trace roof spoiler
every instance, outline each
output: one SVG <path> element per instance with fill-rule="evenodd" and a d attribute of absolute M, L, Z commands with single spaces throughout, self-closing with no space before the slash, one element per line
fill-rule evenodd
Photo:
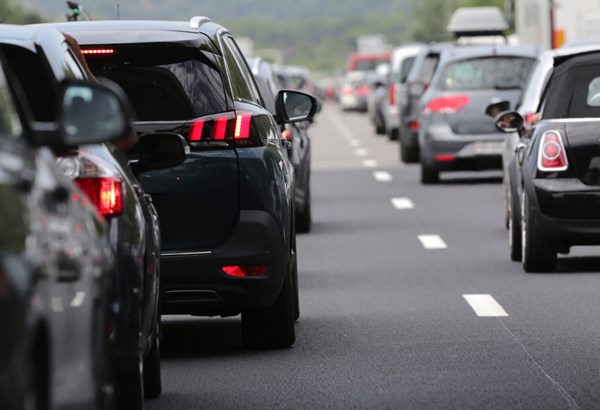
<path fill-rule="evenodd" d="M 201 16 L 195 16 L 190 19 L 189 24 L 190 28 L 195 29 L 199 29 L 200 26 L 204 23 L 205 23 L 212 21 L 207 17 Z"/>

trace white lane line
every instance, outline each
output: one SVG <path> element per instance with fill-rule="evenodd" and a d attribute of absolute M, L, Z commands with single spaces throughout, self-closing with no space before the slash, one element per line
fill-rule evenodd
<path fill-rule="evenodd" d="M 367 156 L 368 154 L 368 150 L 364 148 L 358 148 L 353 152 L 358 156 Z"/>
<path fill-rule="evenodd" d="M 359 140 L 352 139 L 348 141 L 350 142 L 349 143 L 351 147 L 355 147 L 355 148 L 360 146 L 361 144 Z"/>
<path fill-rule="evenodd" d="M 419 235 L 418 238 L 421 242 L 424 248 L 427 249 L 443 249 L 448 248 L 446 244 L 439 235 Z"/>
<path fill-rule="evenodd" d="M 82 306 L 86 296 L 86 293 L 81 291 L 78 291 L 70 304 L 71 307 L 80 307 Z"/>
<path fill-rule="evenodd" d="M 362 161 L 363 165 L 364 166 L 370 168 L 374 168 L 378 166 L 378 164 L 376 160 L 368 159 L 366 159 Z"/>
<path fill-rule="evenodd" d="M 507 317 L 508 315 L 506 311 L 502 307 L 491 295 L 487 294 L 464 294 L 463 297 L 479 317 Z"/>
<path fill-rule="evenodd" d="M 399 210 L 412 209 L 414 208 L 414 205 L 412 201 L 408 198 L 392 198 L 391 201 L 394 207 Z"/>
<path fill-rule="evenodd" d="M 392 176 L 389 172 L 383 171 L 375 171 L 373 174 L 376 181 L 381 182 L 388 182 L 392 181 Z"/>

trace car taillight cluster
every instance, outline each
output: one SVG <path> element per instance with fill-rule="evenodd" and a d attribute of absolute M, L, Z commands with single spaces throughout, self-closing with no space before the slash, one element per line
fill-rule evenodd
<path fill-rule="evenodd" d="M 117 216 L 122 214 L 124 207 L 123 200 L 122 181 L 116 178 L 98 177 L 100 178 L 76 178 L 75 182 L 94 204 L 101 215 L 106 216 Z"/>
<path fill-rule="evenodd" d="M 236 114 L 232 112 L 209 116 L 197 119 L 188 124 L 187 139 L 192 147 L 217 142 L 237 142 L 243 145 L 253 145 L 252 136 L 252 114 L 248 113 L 242 113 Z"/>
<path fill-rule="evenodd" d="M 360 95 L 369 95 L 371 92 L 371 90 L 369 86 L 367 85 L 363 85 L 365 86 L 361 86 L 356 89 L 356 93 Z"/>
<path fill-rule="evenodd" d="M 430 101 L 426 106 L 425 113 L 454 113 L 458 112 L 467 105 L 470 99 L 469 95 L 455 95 L 457 96 L 452 96 L 436 98 Z"/>
<path fill-rule="evenodd" d="M 539 148 L 538 163 L 538 168 L 540 171 L 549 172 L 563 171 L 568 168 L 568 164 L 563 142 L 560 133 L 557 131 L 546 131 L 542 136 Z"/>
<path fill-rule="evenodd" d="M 389 86 L 389 104 L 390 106 L 394 106 L 396 103 L 396 88 L 394 83 L 390 83 Z"/>
<path fill-rule="evenodd" d="M 101 216 L 110 217 L 114 217 L 122 214 L 124 210 L 124 195 L 122 181 L 118 176 L 111 176 L 104 170 L 108 169 L 102 165 L 102 161 L 98 158 L 91 159 L 80 155 L 76 153 L 58 158 L 57 163 L 65 175 L 73 180 L 94 205 Z"/>

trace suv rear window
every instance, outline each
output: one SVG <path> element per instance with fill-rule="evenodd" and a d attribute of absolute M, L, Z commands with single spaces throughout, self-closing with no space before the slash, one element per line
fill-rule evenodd
<path fill-rule="evenodd" d="M 124 89 L 132 103 L 137 121 L 173 121 L 186 120 L 211 114 L 227 111 L 229 105 L 220 73 L 200 51 L 190 48 L 154 47 L 150 50 L 146 47 L 116 48 L 114 54 L 108 56 L 87 55 L 86 60 L 96 76 L 106 77 L 116 82 Z"/>
<path fill-rule="evenodd" d="M 441 77 L 440 88 L 447 90 L 467 90 L 490 89 L 516 89 L 520 88 L 527 78 L 531 70 L 534 60 L 530 58 L 514 57 L 488 57 L 484 58 L 471 59 L 454 62 L 446 66 Z"/>

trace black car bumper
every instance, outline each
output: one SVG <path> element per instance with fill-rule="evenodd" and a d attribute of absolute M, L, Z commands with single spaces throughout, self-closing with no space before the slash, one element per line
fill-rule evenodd
<path fill-rule="evenodd" d="M 163 250 L 161 254 L 161 280 L 162 314 L 188 314 L 214 316 L 219 315 L 225 316 L 238 314 L 245 309 L 255 307 L 267 307 L 273 304 L 281 289 L 288 261 L 289 247 L 284 241 L 275 219 L 268 213 L 261 211 L 241 211 L 239 221 L 232 235 L 219 247 L 209 250 Z M 267 265 L 267 270 L 263 275 L 254 277 L 233 277 L 226 274 L 221 267 L 233 265 Z"/>
<path fill-rule="evenodd" d="M 532 212 L 535 212 L 535 220 L 542 234 L 551 239 L 564 242 L 570 245 L 600 245 L 600 187 L 585 185 L 577 179 L 533 179 L 533 185 L 527 186 L 529 198 L 531 198 Z"/>

